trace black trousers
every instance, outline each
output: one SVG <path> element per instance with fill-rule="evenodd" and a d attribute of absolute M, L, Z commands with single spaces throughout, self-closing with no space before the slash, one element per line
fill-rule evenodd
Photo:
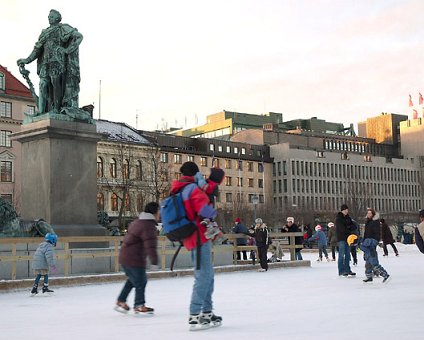
<path fill-rule="evenodd" d="M 241 260 L 241 252 L 243 255 L 243 260 L 247 260 L 247 251 L 243 250 L 244 251 L 237 251 L 237 260 Z"/>
<path fill-rule="evenodd" d="M 268 270 L 267 254 L 268 246 L 269 245 L 264 245 L 266 246 L 257 246 L 258 250 L 258 256 L 261 268 L 264 269 Z"/>

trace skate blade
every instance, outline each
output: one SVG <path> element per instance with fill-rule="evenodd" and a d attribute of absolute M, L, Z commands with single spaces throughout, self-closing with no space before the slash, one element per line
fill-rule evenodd
<path fill-rule="evenodd" d="M 222 325 L 222 321 L 218 321 L 214 322 L 211 322 L 211 327 L 220 327 Z"/>
<path fill-rule="evenodd" d="M 392 277 L 390 276 L 389 276 L 386 281 L 385 281 L 381 283 L 386 284 L 390 281 L 391 281 Z"/>
<path fill-rule="evenodd" d="M 123 314 L 127 314 L 128 312 L 129 311 L 121 307 L 117 306 L 116 305 L 113 309 L 118 312 Z"/>
<path fill-rule="evenodd" d="M 195 325 L 190 325 L 190 326 L 189 330 L 192 331 L 198 331 L 205 330 L 211 328 L 211 325 L 209 324 L 204 325 L 200 324 L 193 324 Z"/>
<path fill-rule="evenodd" d="M 150 317 L 154 315 L 154 312 L 134 312 L 133 316 L 134 315 L 136 317 L 141 317 L 139 318 L 146 317 Z"/>

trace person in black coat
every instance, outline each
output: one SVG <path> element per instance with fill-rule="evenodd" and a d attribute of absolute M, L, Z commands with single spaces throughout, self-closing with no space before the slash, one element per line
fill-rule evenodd
<path fill-rule="evenodd" d="M 383 256 L 388 256 L 388 252 L 387 245 L 391 245 L 396 256 L 399 256 L 398 251 L 394 243 L 395 242 L 391 231 L 389 226 L 387 224 L 383 218 L 381 220 L 380 218 L 381 232 L 381 238 L 383 242 L 383 249 L 384 253 Z"/>
<path fill-rule="evenodd" d="M 339 250 L 338 261 L 338 274 L 345 277 L 350 276 L 354 276 L 357 274 L 352 272 L 349 264 L 350 260 L 350 247 L 347 242 L 347 239 L 350 234 L 352 234 L 351 230 L 352 226 L 352 221 L 348 213 L 348 207 L 345 203 L 341 206 L 341 210 L 336 216 L 335 222 L 337 239 L 337 245 Z"/>
<path fill-rule="evenodd" d="M 281 232 L 299 232 L 301 231 L 299 227 L 294 222 L 294 218 L 292 217 L 288 217 L 286 221 L 288 222 L 282 227 Z M 296 248 L 295 251 L 295 259 L 298 260 L 303 260 L 301 253 L 302 248 Z M 302 245 L 303 243 L 303 237 L 301 236 L 296 236 L 295 239 L 295 245 Z M 289 241 L 290 243 L 290 238 Z"/>
<path fill-rule="evenodd" d="M 241 222 L 241 218 L 236 218 L 234 227 L 232 228 L 232 232 L 238 234 L 240 233 L 245 234 L 249 231 L 248 230 Z M 237 238 L 236 241 L 236 245 L 239 246 L 246 246 L 247 244 L 247 240 L 244 236 L 243 238 Z M 237 251 L 237 260 L 241 260 L 241 254 L 243 254 L 243 260 L 247 260 L 247 254 L 246 250 L 242 250 L 244 251 Z"/>
<path fill-rule="evenodd" d="M 257 271 L 264 272 L 268 270 L 267 254 L 268 247 L 271 242 L 269 235 L 269 231 L 267 227 L 263 222 L 261 218 L 257 218 L 255 221 L 255 227 L 249 230 L 249 235 L 255 239 L 258 252 L 258 256 L 261 268 Z"/>
<path fill-rule="evenodd" d="M 360 249 L 364 252 L 365 266 L 365 272 L 366 278 L 363 282 L 372 282 L 374 273 L 376 273 L 383 277 L 383 283 L 387 281 L 390 276 L 384 268 L 379 264 L 377 251 L 376 248 L 380 240 L 380 228 L 379 215 L 374 209 L 370 208 L 367 211 L 364 235 L 364 239 L 360 245 Z"/>

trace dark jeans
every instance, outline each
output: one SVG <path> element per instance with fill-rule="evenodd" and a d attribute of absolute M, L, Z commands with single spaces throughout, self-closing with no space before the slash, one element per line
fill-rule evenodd
<path fill-rule="evenodd" d="M 267 254 L 268 246 L 269 245 L 264 245 L 266 246 L 258 246 L 258 256 L 261 268 L 268 270 Z"/>
<path fill-rule="evenodd" d="M 41 278 L 42 275 L 43 277 L 44 282 L 43 283 L 46 287 L 48 284 L 48 274 L 45 275 L 37 274 L 36 279 L 35 277 L 34 287 L 37 287 Z"/>
<path fill-rule="evenodd" d="M 340 275 L 347 274 L 351 272 L 351 269 L 349 264 L 350 260 L 350 248 L 346 241 L 338 241 L 338 247 L 339 251 L 338 260 L 338 274 Z"/>
<path fill-rule="evenodd" d="M 127 280 L 118 298 L 118 301 L 126 302 L 128 296 L 133 287 L 135 290 L 135 294 L 134 307 L 141 306 L 145 304 L 145 289 L 147 282 L 146 269 L 143 267 L 132 267 L 122 266 L 128 279 Z"/>
<path fill-rule="evenodd" d="M 388 244 L 384 243 L 383 242 L 383 247 L 384 255 L 388 255 L 388 252 L 387 245 L 390 244 L 392 247 L 395 254 L 399 254 L 398 253 L 396 246 L 395 247 L 394 243 L 388 243 Z"/>

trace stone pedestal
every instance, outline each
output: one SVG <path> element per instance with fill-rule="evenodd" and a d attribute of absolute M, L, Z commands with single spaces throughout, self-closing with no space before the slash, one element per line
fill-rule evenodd
<path fill-rule="evenodd" d="M 46 119 L 40 121 L 22 125 L 21 132 L 14 134 L 12 138 L 22 143 L 22 181 L 21 218 L 31 220 L 41 218 L 45 219 L 60 235 L 69 236 L 104 235 L 106 230 L 97 224 L 97 207 L 96 203 L 97 187 L 96 171 L 97 157 L 97 143 L 101 137 L 97 132 L 94 124 Z"/>

